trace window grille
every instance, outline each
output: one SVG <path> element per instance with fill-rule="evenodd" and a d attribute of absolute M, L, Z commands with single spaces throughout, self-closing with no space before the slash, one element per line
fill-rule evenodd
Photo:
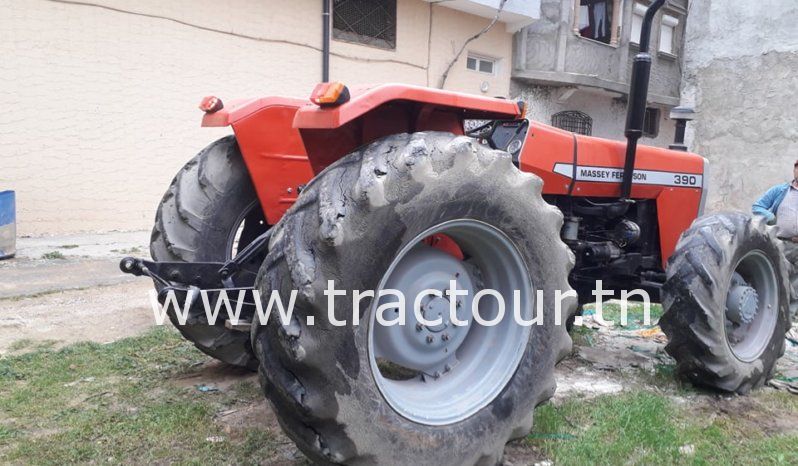
<path fill-rule="evenodd" d="M 340 40 L 389 49 L 396 49 L 396 0 L 334 0 L 333 7 L 333 38 Z"/>
<path fill-rule="evenodd" d="M 552 115 L 552 125 L 559 128 L 579 134 L 588 136 L 592 134 L 592 118 L 588 115 L 579 111 L 563 111 Z"/>

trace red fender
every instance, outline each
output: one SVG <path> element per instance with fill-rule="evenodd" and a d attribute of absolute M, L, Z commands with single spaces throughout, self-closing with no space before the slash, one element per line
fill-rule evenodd
<path fill-rule="evenodd" d="M 285 212 L 295 201 L 302 186 L 329 165 L 357 148 L 387 135 L 423 131 L 444 131 L 463 134 L 463 119 L 513 119 L 522 116 L 517 102 L 407 85 L 388 84 L 379 86 L 352 88 L 350 101 L 339 106 L 322 108 L 305 100 L 278 97 L 232 100 L 219 110 L 204 115 L 202 126 L 232 126 L 244 159 L 269 224 L 276 224 Z"/>
<path fill-rule="evenodd" d="M 277 97 L 254 99 L 234 100 L 216 112 L 206 114 L 203 119 L 202 126 L 232 126 L 244 160 L 249 172 L 268 223 L 272 225 L 276 224 L 288 208 L 295 202 L 301 185 L 305 184 L 314 176 L 299 132 L 293 126 L 293 119 L 298 109 L 307 103 L 303 100 Z"/>
<path fill-rule="evenodd" d="M 361 146 L 388 135 L 424 131 L 443 131 L 463 135 L 463 119 L 518 119 L 522 113 L 517 102 L 416 86 L 397 84 L 386 84 L 375 86 L 357 87 L 352 89 L 350 102 L 334 107 L 304 106 L 296 113 L 293 126 L 299 129 L 312 166 L 317 173 L 330 164 Z"/>

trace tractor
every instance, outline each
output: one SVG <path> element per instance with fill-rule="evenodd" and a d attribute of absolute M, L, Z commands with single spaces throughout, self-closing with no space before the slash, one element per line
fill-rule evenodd
<path fill-rule="evenodd" d="M 579 135 L 526 119 L 524 103 L 400 84 L 349 88 L 340 82 L 320 83 L 308 101 L 278 96 L 225 102 L 215 96 L 202 99 L 203 127 L 231 126 L 234 134 L 211 144 L 180 169 L 159 204 L 151 239 L 151 259 L 123 258 L 122 271 L 152 278 L 162 303 L 170 293 L 189 300 L 189 318 L 181 323 L 172 309 L 168 314 L 179 331 L 205 353 L 224 362 L 259 370 L 261 385 L 284 431 L 312 461 L 327 464 L 497 464 L 507 441 L 525 436 L 532 427 L 534 408 L 554 395 L 554 365 L 572 351 L 566 325 L 581 304 L 594 301 L 591 291 L 599 279 L 612 291 L 643 289 L 666 310 L 660 321 L 680 376 L 699 385 L 744 394 L 771 378 L 790 326 L 791 272 L 773 228 L 744 213 L 703 214 L 708 185 L 708 161 L 677 144 L 668 149 L 637 145 L 642 133 L 651 62 L 648 45 L 652 19 L 665 0 L 656 0 L 645 15 L 630 87 L 625 143 Z M 462 312 L 477 301 L 475 294 L 487 289 L 517 306 L 526 318 L 538 307 L 544 311 L 538 325 L 522 326 L 507 318 L 491 326 Z M 272 313 L 266 323 L 257 320 L 255 297 L 236 299 L 242 290 L 264 301 L 276 291 L 283 297 L 296 293 L 292 317 L 285 323 Z M 241 309 L 240 321 L 223 316 L 211 326 L 195 291 L 206 290 L 212 302 L 227 290 Z M 376 318 L 380 310 L 396 311 L 407 309 L 405 325 L 390 325 Z M 422 300 L 402 302 L 373 292 L 390 289 L 414 295 L 427 290 Z M 498 299 L 482 298 L 477 308 L 487 319 L 500 314 Z M 468 297 L 428 292 L 447 289 L 453 281 Z M 354 300 L 352 290 L 372 290 L 372 294 Z M 465 122 L 484 122 L 467 131 Z M 328 293 L 331 281 L 341 293 Z"/>

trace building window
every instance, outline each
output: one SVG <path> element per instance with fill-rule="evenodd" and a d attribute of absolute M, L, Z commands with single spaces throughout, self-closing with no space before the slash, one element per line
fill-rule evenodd
<path fill-rule="evenodd" d="M 675 45 L 676 29 L 679 23 L 678 18 L 665 14 L 662 17 L 660 31 L 659 51 L 668 54 L 675 55 Z M 635 3 L 633 13 L 632 20 L 630 41 L 636 44 L 640 43 L 642 24 L 647 7 L 643 4 Z"/>
<path fill-rule="evenodd" d="M 496 69 L 496 60 L 494 59 L 476 56 L 469 54 L 467 58 L 466 65 L 467 69 L 493 75 Z"/>
<path fill-rule="evenodd" d="M 608 44 L 617 45 L 617 30 L 620 20 L 620 0 L 575 0 L 574 30 L 580 36 Z"/>
<path fill-rule="evenodd" d="M 660 31 L 660 36 L 659 51 L 668 54 L 675 55 L 674 41 L 676 29 L 680 21 L 676 17 L 668 15 L 663 15 Z"/>
<path fill-rule="evenodd" d="M 643 129 L 643 136 L 652 138 L 656 138 L 658 136 L 660 119 L 660 110 L 657 108 L 647 107 L 645 113 Z"/>
<path fill-rule="evenodd" d="M 334 39 L 388 49 L 396 49 L 396 27 L 397 13 L 396 0 L 333 0 L 333 35 Z"/>
<path fill-rule="evenodd" d="M 639 3 L 635 3 L 634 6 L 632 18 L 631 31 L 630 41 L 633 43 L 638 44 L 640 43 L 642 25 L 644 17 L 647 7 Z"/>
<path fill-rule="evenodd" d="M 552 115 L 552 125 L 558 128 L 579 134 L 591 136 L 592 132 L 592 118 L 588 115 L 579 111 L 563 111 Z"/>

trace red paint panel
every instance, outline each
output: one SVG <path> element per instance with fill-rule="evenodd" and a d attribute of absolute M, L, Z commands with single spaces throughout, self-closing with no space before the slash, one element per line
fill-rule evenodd
<path fill-rule="evenodd" d="M 698 217 L 701 194 L 701 189 L 675 188 L 664 188 L 657 198 L 657 212 L 660 231 L 660 243 L 664 269 L 668 259 L 673 253 L 680 236 L 692 223 Z"/>
<path fill-rule="evenodd" d="M 424 103 L 401 101 L 385 103 L 367 112 L 339 127 L 331 128 L 299 128 L 314 173 L 318 173 L 329 165 L 358 148 L 388 135 L 424 131 L 444 131 L 463 135 L 463 112 Z M 295 118 L 294 125 L 299 119 Z"/>
<path fill-rule="evenodd" d="M 461 261 L 465 258 L 464 254 L 456 241 L 449 236 L 444 234 L 437 234 L 426 237 L 421 241 L 426 244 L 442 251 L 452 256 Z"/>
<path fill-rule="evenodd" d="M 371 87 L 355 87 L 350 90 L 352 97 L 350 101 L 340 106 L 323 108 L 313 105 L 304 107 L 297 113 L 294 124 L 297 128 L 306 129 L 338 128 L 389 102 L 402 101 L 422 103 L 434 107 L 446 108 L 459 113 L 465 118 L 486 119 L 512 119 L 520 117 L 520 111 L 516 102 L 512 101 L 409 85 L 395 84 L 385 84 Z"/>
<path fill-rule="evenodd" d="M 574 160 L 574 137 L 572 133 L 533 121 L 520 157 L 521 170 L 534 173 L 544 180 L 543 194 L 563 195 L 568 193 L 571 177 L 553 172 L 556 164 L 572 165 Z M 681 233 L 688 228 L 698 214 L 702 189 L 698 187 L 677 187 L 633 182 L 631 197 L 637 199 L 656 199 L 659 222 L 661 252 L 664 264 L 672 253 Z M 635 169 L 662 172 L 672 172 L 703 175 L 705 159 L 695 154 L 646 146 L 638 146 Z M 626 143 L 585 136 L 576 136 L 578 147 L 578 166 L 604 167 L 622 170 L 625 158 Z M 574 184 L 573 195 L 580 197 L 595 197 L 616 198 L 620 196 L 621 184 L 619 180 L 607 182 L 578 181 Z"/>
<path fill-rule="evenodd" d="M 250 116 L 266 107 L 280 105 L 298 108 L 304 105 L 312 105 L 304 100 L 290 98 L 276 97 L 266 97 L 262 98 L 234 99 L 223 103 L 223 108 L 216 112 L 203 115 L 202 127 L 218 127 L 231 125 L 246 117 Z"/>
<path fill-rule="evenodd" d="M 270 225 L 276 224 L 285 212 L 296 201 L 299 186 L 311 181 L 313 174 L 299 132 L 291 125 L 295 114 L 304 101 L 274 98 L 258 100 L 259 108 L 252 111 L 242 111 L 233 124 L 234 131 L 267 220 Z"/>

